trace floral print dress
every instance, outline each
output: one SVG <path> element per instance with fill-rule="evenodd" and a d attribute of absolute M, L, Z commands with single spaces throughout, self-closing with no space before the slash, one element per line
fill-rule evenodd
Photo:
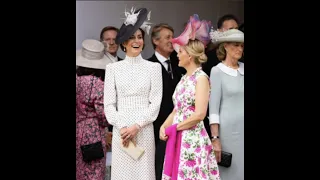
<path fill-rule="evenodd" d="M 106 157 L 96 160 L 92 161 L 88 163 L 84 162 L 82 158 L 81 146 L 101 141 L 103 146 L 104 153 L 106 152 L 105 129 L 108 125 L 104 112 L 103 98 L 104 96 L 104 82 L 99 78 L 91 75 L 83 76 L 76 76 L 76 180 L 103 180 L 105 176 L 106 162 Z"/>
<path fill-rule="evenodd" d="M 182 133 L 181 147 L 180 156 L 180 160 L 178 168 L 178 180 L 220 180 L 220 177 L 218 167 L 211 142 L 204 125 L 203 121 L 201 121 L 191 129 L 185 130 Z M 179 123 L 185 120 L 195 112 L 195 97 L 197 80 L 199 76 L 205 76 L 208 78 L 207 74 L 203 72 L 201 66 L 195 70 L 195 72 L 190 76 L 184 75 L 181 79 L 177 86 L 173 95 L 173 100 L 176 112 L 174 117 L 173 124 Z"/>

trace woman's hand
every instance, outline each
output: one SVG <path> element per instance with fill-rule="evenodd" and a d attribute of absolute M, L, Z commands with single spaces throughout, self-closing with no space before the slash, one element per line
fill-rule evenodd
<path fill-rule="evenodd" d="M 216 158 L 217 162 L 221 162 L 221 144 L 219 139 L 217 138 L 215 139 L 213 139 L 212 142 L 213 148 Z"/>
<path fill-rule="evenodd" d="M 160 129 L 159 133 L 159 137 L 161 140 L 165 141 L 169 138 L 168 137 L 165 133 L 165 129 L 164 126 L 161 126 Z"/>
<path fill-rule="evenodd" d="M 138 133 L 140 128 L 139 129 L 137 124 L 135 124 L 128 128 L 127 129 L 122 135 L 121 133 L 121 137 L 124 141 L 128 141 L 131 140 L 136 137 L 137 133 Z"/>
<path fill-rule="evenodd" d="M 106 148 L 107 150 L 111 148 L 112 140 L 112 132 L 107 132 L 106 135 L 105 139 L 106 141 Z"/>
<path fill-rule="evenodd" d="M 129 128 L 126 127 L 124 127 L 120 129 L 120 133 L 121 137 L 126 133 L 127 133 L 127 129 Z M 122 137 L 121 139 L 122 143 L 124 147 L 127 147 L 129 143 L 129 141 L 125 141 Z"/>

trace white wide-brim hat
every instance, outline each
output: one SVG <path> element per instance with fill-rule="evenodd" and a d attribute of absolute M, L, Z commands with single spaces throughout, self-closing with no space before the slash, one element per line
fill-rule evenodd
<path fill-rule="evenodd" d="M 210 33 L 211 39 L 214 44 L 219 44 L 225 42 L 239 42 L 244 43 L 244 33 L 241 31 L 237 29 L 231 29 L 223 32 L 215 31 L 211 31 Z"/>
<path fill-rule="evenodd" d="M 81 49 L 76 51 L 76 65 L 78 66 L 90 68 L 99 69 L 105 69 L 107 62 L 108 64 L 108 60 L 107 58 L 104 54 L 104 45 L 99 41 L 92 39 L 88 39 L 83 41 Z"/>

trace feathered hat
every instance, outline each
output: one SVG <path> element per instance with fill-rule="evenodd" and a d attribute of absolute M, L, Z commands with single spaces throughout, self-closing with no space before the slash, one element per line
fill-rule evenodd
<path fill-rule="evenodd" d="M 196 39 L 200 41 L 206 46 L 210 41 L 210 36 L 209 34 L 211 25 L 211 21 L 208 21 L 204 20 L 200 21 L 199 16 L 196 14 L 192 15 L 194 16 L 190 16 L 190 18 L 182 34 L 176 38 L 175 38 L 171 40 L 173 47 L 177 53 L 179 50 L 180 46 L 182 46 L 186 45 L 189 41 L 191 38 L 191 40 L 195 40 Z"/>
<path fill-rule="evenodd" d="M 136 8 L 132 7 L 130 12 L 127 12 L 125 8 L 125 20 L 120 29 L 119 32 L 116 37 L 116 44 L 120 44 L 126 41 L 127 40 L 140 28 L 148 34 L 151 27 L 152 26 L 149 25 L 153 23 L 147 22 L 150 20 L 151 12 L 152 11 L 147 12 L 149 11 L 145 8 L 141 8 L 136 10 L 134 9 Z"/>

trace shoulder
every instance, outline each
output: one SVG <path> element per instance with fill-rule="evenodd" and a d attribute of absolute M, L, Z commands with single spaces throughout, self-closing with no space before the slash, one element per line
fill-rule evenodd
<path fill-rule="evenodd" d="M 152 68 L 160 68 L 161 70 L 161 66 L 158 62 L 154 62 L 149 60 L 146 60 L 144 61 L 146 65 L 151 67 Z"/>
<path fill-rule="evenodd" d="M 208 75 L 202 70 L 201 70 L 197 72 L 196 76 L 199 77 L 203 77 L 208 78 Z"/>
<path fill-rule="evenodd" d="M 157 61 L 157 59 L 154 53 L 150 58 L 147 59 L 148 61 L 155 62 Z"/>
<path fill-rule="evenodd" d="M 120 67 L 118 66 L 124 63 L 124 61 L 122 60 L 120 61 L 119 61 L 107 64 L 106 66 L 106 70 L 114 69 L 115 68 Z"/>
<path fill-rule="evenodd" d="M 110 63 L 106 65 L 105 71 L 111 71 L 113 67 L 113 63 Z"/>
<path fill-rule="evenodd" d="M 243 68 L 244 70 L 244 63 L 239 61 L 238 63 L 240 68 Z"/>
<path fill-rule="evenodd" d="M 221 66 L 220 63 L 219 64 L 211 68 L 210 77 L 212 75 L 216 75 L 221 73 L 221 69 L 219 67 Z"/>
<path fill-rule="evenodd" d="M 198 71 L 196 74 L 196 79 L 198 83 L 199 81 L 202 82 L 208 82 L 209 80 L 209 76 L 202 70 Z"/>

